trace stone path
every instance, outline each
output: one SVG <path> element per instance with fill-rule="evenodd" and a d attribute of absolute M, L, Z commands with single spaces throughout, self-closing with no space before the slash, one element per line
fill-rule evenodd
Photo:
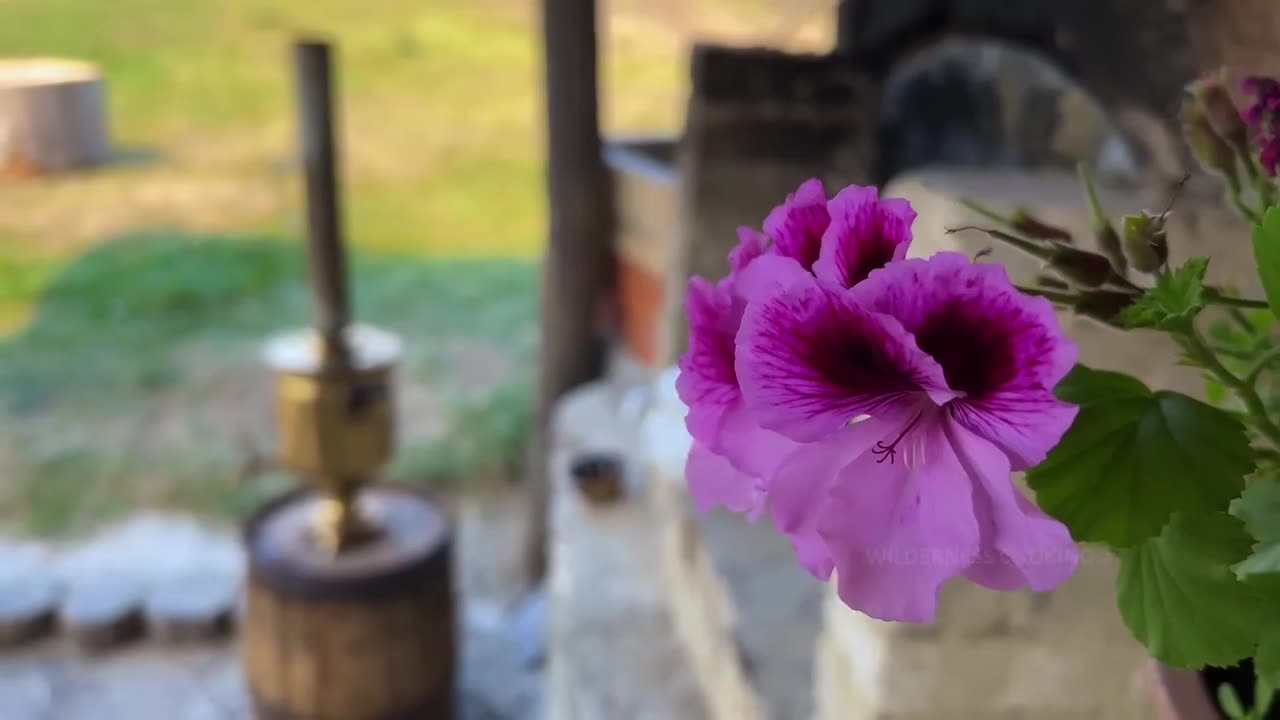
<path fill-rule="evenodd" d="M 0 650 L 0 717 L 4 720 L 238 720 L 250 718 L 245 681 L 230 643 L 213 643 L 177 648 L 146 640 L 111 653 L 86 654 L 62 636 L 19 650 Z M 520 515 L 518 495 L 509 491 L 465 499 L 459 509 L 457 582 L 462 595 L 459 720 L 533 720 L 539 716 L 542 699 L 542 669 L 528 648 L 540 646 L 541 616 L 517 611 L 512 570 L 506 560 L 515 557 Z M 239 546 L 230 530 L 208 527 L 189 517 L 158 514 L 139 515 L 83 544 L 63 547 L 28 541 L 0 539 L 0 582 L 13 582 L 40 572 L 72 584 L 88 577 L 122 577 L 146 587 L 178 576 L 240 576 L 242 568 Z"/>

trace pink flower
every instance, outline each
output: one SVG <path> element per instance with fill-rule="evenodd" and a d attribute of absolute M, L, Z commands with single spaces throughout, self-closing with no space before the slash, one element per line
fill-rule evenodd
<path fill-rule="evenodd" d="M 820 180 L 812 179 L 805 182 L 764 220 L 764 232 L 774 243 L 769 252 L 792 259 L 824 281 L 848 288 L 866 278 L 869 273 L 893 260 L 904 259 L 911 239 L 910 227 L 916 216 L 908 201 L 897 198 L 880 199 L 876 187 L 848 186 L 828 201 Z"/>
<path fill-rule="evenodd" d="M 1273 78 L 1256 76 L 1245 78 L 1242 82 L 1242 89 L 1252 96 L 1252 100 L 1241 113 L 1242 118 L 1248 126 L 1254 142 L 1260 148 L 1259 163 L 1268 175 L 1275 176 L 1280 162 L 1280 82 Z"/>
<path fill-rule="evenodd" d="M 1073 573 L 1078 553 L 1065 526 L 1043 514 L 1012 485 L 1009 473 L 1035 465 L 1060 438 L 1074 418 L 1076 408 L 1057 401 L 1050 390 L 1075 362 L 1075 346 L 1061 333 L 1048 302 L 1019 294 L 998 265 L 975 264 L 956 253 L 941 253 L 929 259 L 892 262 L 847 292 L 817 280 L 798 280 L 749 305 L 736 338 L 735 370 L 747 414 L 761 427 L 791 439 L 797 446 L 779 463 L 767 488 L 771 516 L 778 528 L 789 536 L 802 564 L 821 579 L 837 570 L 839 595 L 848 606 L 880 619 L 926 622 L 934 617 L 940 584 L 956 574 L 993 589 L 1049 589 Z"/>
<path fill-rule="evenodd" d="M 739 243 L 729 255 L 730 275 L 716 283 L 695 276 L 689 283 L 686 307 L 690 327 L 689 348 L 680 361 L 677 391 L 690 409 L 685 422 L 694 440 L 685 474 L 695 506 L 704 511 L 718 504 L 756 518 L 763 508 L 769 482 L 779 463 L 797 447 L 793 440 L 758 425 L 745 407 L 735 366 L 735 343 L 748 302 L 765 298 L 797 282 L 819 280 L 840 288 L 850 287 L 887 262 L 905 257 L 915 214 L 904 199 L 879 199 L 877 189 L 851 186 L 828 201 L 820 180 L 806 181 L 764 220 L 765 235 L 748 228 L 739 228 Z"/>

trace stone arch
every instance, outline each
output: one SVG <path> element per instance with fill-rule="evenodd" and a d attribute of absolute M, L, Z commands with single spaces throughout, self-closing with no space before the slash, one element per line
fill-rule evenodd
<path fill-rule="evenodd" d="M 977 38 L 953 37 L 901 57 L 885 74 L 877 117 L 877 177 L 883 181 L 902 171 L 931 164 L 1000 167 L 1073 167 L 1079 161 L 1085 161 L 1112 175 L 1134 176 L 1144 155 L 1096 99 L 1046 59 L 1019 46 Z"/>
<path fill-rule="evenodd" d="M 1121 108 L 1131 118 L 1137 112 L 1164 127 L 1154 145 L 1164 147 L 1175 137 L 1176 111 L 1183 86 L 1196 73 L 1185 7 L 1148 0 L 1078 0 L 1070 4 L 1055 0 L 1021 0 L 1015 3 L 999 0 L 847 0 L 840 15 L 837 49 L 857 67 L 867 69 L 882 87 L 891 88 L 895 77 L 925 56 L 958 43 L 1001 50 L 1010 56 L 1031 59 L 1056 78 L 1058 86 L 1079 86 L 1136 152 L 1139 165 L 1164 169 L 1166 163 L 1155 162 L 1149 136 L 1133 132 L 1131 123 L 1114 122 Z M 876 171 L 881 180 L 898 170 L 888 157 Z M 965 102 L 981 105 L 983 90 L 972 86 Z M 974 73 L 964 78 L 962 65 L 951 63 L 961 83 L 973 85 Z"/>

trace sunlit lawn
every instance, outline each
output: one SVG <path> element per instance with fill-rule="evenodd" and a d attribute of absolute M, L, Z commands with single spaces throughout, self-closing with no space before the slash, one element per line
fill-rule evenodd
<path fill-rule="evenodd" d="M 527 407 L 536 332 L 535 265 L 544 233 L 539 17 L 533 0 L 114 0 L 0 0 L 0 54 L 71 56 L 100 62 L 107 80 L 112 136 L 121 160 L 103 169 L 62 178 L 0 184 L 0 520 L 43 532 L 82 529 L 143 503 L 235 512 L 266 489 L 254 484 L 232 490 L 228 482 L 247 452 L 241 436 L 265 437 L 267 379 L 254 352 L 262 336 L 307 320 L 300 259 L 299 190 L 295 166 L 289 44 L 301 32 L 331 38 L 339 47 L 346 227 L 356 251 L 357 312 L 404 335 L 411 350 L 405 369 L 406 434 L 393 475 L 459 481 L 517 457 Z M 777 10 L 762 0 L 714 0 L 695 12 L 684 4 L 617 1 L 606 16 L 604 122 L 612 131 L 674 129 L 682 116 L 684 47 L 692 24 L 709 22 L 739 36 Z"/>

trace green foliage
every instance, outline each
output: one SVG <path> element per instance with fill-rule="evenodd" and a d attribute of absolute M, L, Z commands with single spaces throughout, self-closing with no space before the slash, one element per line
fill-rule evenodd
<path fill-rule="evenodd" d="M 1232 686 L 1224 683 L 1218 687 L 1216 695 L 1219 706 L 1230 720 L 1243 720 L 1247 717 L 1246 712 L 1238 695 Z"/>
<path fill-rule="evenodd" d="M 1271 690 L 1280 686 L 1280 618 L 1274 618 L 1265 626 L 1254 657 L 1255 670 L 1258 676 L 1260 684 L 1265 683 Z"/>
<path fill-rule="evenodd" d="M 1208 263 L 1207 258 L 1193 258 L 1173 272 L 1160 275 L 1154 287 L 1144 293 L 1135 304 L 1123 311 L 1119 317 L 1120 324 L 1132 328 L 1155 328 L 1165 330 L 1179 330 L 1186 327 L 1205 304 L 1203 282 Z"/>
<path fill-rule="evenodd" d="M 1222 512 L 1196 515 L 1178 514 L 1166 525 L 1160 535 L 1122 552 L 1117 585 L 1118 606 L 1126 625 L 1156 659 L 1173 666 L 1196 669 L 1205 665 L 1230 666 L 1253 653 L 1258 638 L 1258 629 L 1274 618 L 1274 607 L 1261 593 L 1238 579 L 1229 567 L 1248 553 L 1249 539 L 1239 521 Z"/>
<path fill-rule="evenodd" d="M 1252 480 L 1241 496 L 1231 503 L 1230 512 L 1244 523 L 1246 529 L 1255 542 L 1252 554 L 1236 567 L 1236 571 L 1243 579 L 1254 575 L 1280 574 L 1280 478 L 1270 475 Z"/>
<path fill-rule="evenodd" d="M 1255 226 L 1252 233 L 1252 241 L 1257 270 L 1269 304 L 1275 317 L 1280 317 L 1280 206 L 1274 206 L 1267 210 L 1260 224 Z"/>
<path fill-rule="evenodd" d="M 1225 509 L 1244 486 L 1243 477 L 1253 469 L 1254 462 L 1242 424 L 1226 412 L 1170 390 L 1153 392 L 1131 376 L 1077 366 L 1055 389 L 1061 399 L 1081 406 L 1076 421 L 1044 461 L 1027 475 L 1041 508 L 1069 525 L 1076 540 L 1100 542 L 1116 548 L 1132 547 L 1158 534 L 1174 513 Z"/>

